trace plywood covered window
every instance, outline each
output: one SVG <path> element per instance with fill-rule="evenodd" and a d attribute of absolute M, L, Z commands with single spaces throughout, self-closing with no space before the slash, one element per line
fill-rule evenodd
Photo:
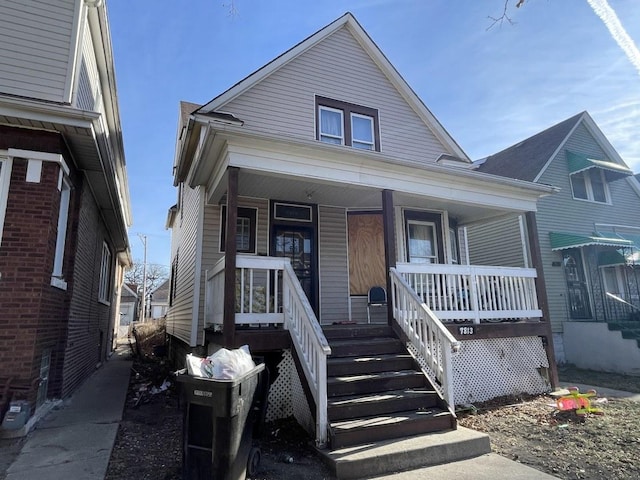
<path fill-rule="evenodd" d="M 350 295 L 366 295 L 372 286 L 386 286 L 383 223 L 382 214 L 377 212 L 350 212 L 348 216 L 348 239 Z"/>

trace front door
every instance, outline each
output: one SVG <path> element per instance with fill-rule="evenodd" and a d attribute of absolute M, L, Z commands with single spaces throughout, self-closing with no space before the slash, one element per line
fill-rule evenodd
<path fill-rule="evenodd" d="M 570 317 L 574 319 L 584 319 L 591 318 L 590 302 L 587 285 L 582 262 L 582 257 L 579 249 L 569 249 L 564 252 L 563 262 L 568 293 L 568 305 Z"/>
<path fill-rule="evenodd" d="M 293 269 L 312 307 L 317 314 L 317 304 L 315 292 L 316 277 L 315 268 L 315 253 L 314 228 L 305 226 L 275 225 L 274 228 L 271 256 L 289 258 Z"/>

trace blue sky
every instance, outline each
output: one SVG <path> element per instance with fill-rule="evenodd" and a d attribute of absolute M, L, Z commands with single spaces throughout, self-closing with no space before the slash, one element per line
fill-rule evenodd
<path fill-rule="evenodd" d="M 504 0 L 355 0 L 318 0 L 311 2 L 296 0 L 156 0 L 152 1 L 108 0 L 107 5 L 114 51 L 119 100 L 134 221 L 129 233 L 134 259 L 143 259 L 143 249 L 138 233 L 147 235 L 147 262 L 168 265 L 170 254 L 170 231 L 164 229 L 168 208 L 177 201 L 171 175 L 180 100 L 203 104 L 316 31 L 350 10 L 390 61 L 467 154 L 475 160 L 496 152 L 586 109 L 633 171 L 640 172 L 640 55 L 634 56 L 633 48 L 640 43 L 640 1 L 607 0 L 631 39 L 631 53 L 626 55 L 587 0 L 529 0 L 517 10 L 512 2 L 508 12 L 515 24 L 490 27 L 489 15 L 500 16 Z"/>

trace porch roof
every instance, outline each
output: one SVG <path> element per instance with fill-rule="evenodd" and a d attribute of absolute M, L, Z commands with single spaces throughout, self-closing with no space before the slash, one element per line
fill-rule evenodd
<path fill-rule="evenodd" d="M 634 242 L 618 237 L 591 236 L 577 233 L 561 232 L 549 232 L 551 244 L 551 249 L 555 251 L 572 248 L 579 248 L 589 246 L 608 246 L 621 248 L 622 247 L 634 247 Z"/>

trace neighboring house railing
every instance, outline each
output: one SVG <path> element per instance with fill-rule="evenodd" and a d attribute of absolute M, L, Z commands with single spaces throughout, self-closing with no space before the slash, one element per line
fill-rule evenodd
<path fill-rule="evenodd" d="M 236 325 L 282 324 L 289 330 L 291 339 L 316 405 L 316 443 L 320 446 L 326 445 L 328 428 L 327 411 L 327 357 L 331 354 L 331 350 L 306 295 L 291 266 L 289 259 L 275 257 L 237 256 L 236 261 L 237 272 L 236 289 Z M 206 275 L 205 300 L 205 325 L 221 328 L 223 321 L 224 275 L 225 261 L 223 257 Z"/>
<path fill-rule="evenodd" d="M 328 424 L 327 413 L 327 357 L 331 354 L 331 350 L 316 317 L 300 283 L 297 278 L 288 260 L 284 263 L 283 280 L 283 293 L 285 317 L 285 326 L 290 332 L 292 341 L 303 370 L 316 405 L 316 444 L 323 447 L 327 441 Z"/>
<path fill-rule="evenodd" d="M 543 314 L 538 305 L 535 283 L 537 274 L 535 269 L 507 267 L 476 266 L 445 264 L 412 264 L 404 263 L 397 265 L 396 269 L 427 306 L 442 321 L 472 321 L 477 324 L 483 321 L 503 321 L 508 319 L 541 318 Z"/>
<path fill-rule="evenodd" d="M 424 361 L 424 365 L 431 375 L 437 382 L 433 386 L 438 388 L 450 407 L 454 407 L 453 375 L 451 354 L 459 350 L 460 344 L 422 300 L 407 281 L 395 268 L 391 268 L 390 275 L 392 290 L 391 295 L 394 318 L 408 338 L 416 353 Z"/>

